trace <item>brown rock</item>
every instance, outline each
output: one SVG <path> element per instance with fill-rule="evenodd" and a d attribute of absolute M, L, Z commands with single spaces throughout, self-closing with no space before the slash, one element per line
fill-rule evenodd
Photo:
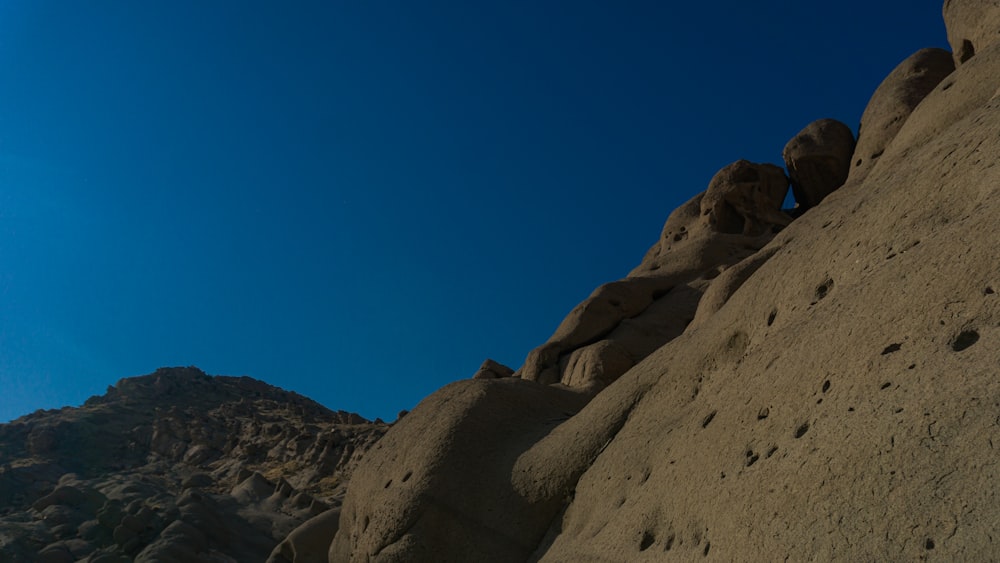
<path fill-rule="evenodd" d="M 513 376 L 514 370 L 505 365 L 499 363 L 491 359 L 487 359 L 482 364 L 479 369 L 473 377 L 476 379 L 495 379 L 509 377 Z"/>
<path fill-rule="evenodd" d="M 308 520 L 297 528 L 273 550 L 266 563 L 327 563 L 330 547 L 339 525 L 340 509 L 333 509 L 322 513 Z"/>
<path fill-rule="evenodd" d="M 365 459 L 365 470 L 354 475 L 341 512 L 340 529 L 331 547 L 330 561 L 481 561 L 487 552 L 492 560 L 523 561 L 528 558 L 561 506 L 564 490 L 557 487 L 544 494 L 527 496 L 518 493 L 511 481 L 511 471 L 520 455 L 554 426 L 577 411 L 586 400 L 576 394 L 516 378 L 491 379 L 469 379 L 450 384 L 420 403 L 409 415 L 394 425 Z"/>
<path fill-rule="evenodd" d="M 991 0 L 946 0 L 943 9 L 943 15 L 949 43 L 954 54 L 954 61 L 956 66 L 963 64 L 981 51 L 1000 40 L 997 31 L 1000 27 L 1000 4 Z"/>
<path fill-rule="evenodd" d="M 844 184 L 850 171 L 852 157 L 855 147 L 855 138 L 849 127 L 835 119 L 821 119 L 809 124 L 786 144 L 783 151 L 783 158 L 787 167 L 794 196 L 800 208 L 806 210 L 819 204 L 825 197 Z"/>
<path fill-rule="evenodd" d="M 612 340 L 602 340 L 596 343 L 574 350 L 568 357 L 567 365 L 563 370 L 562 383 L 570 387 L 579 388 L 594 392 L 599 391 L 614 381 L 634 365 L 634 360 L 626 348 L 616 341 Z"/>
<path fill-rule="evenodd" d="M 788 189 L 788 180 L 781 168 L 770 164 L 756 164 L 742 159 L 725 167 L 714 176 L 700 203 L 702 219 L 713 231 L 726 234 L 759 235 L 775 227 L 785 227 L 792 219 L 780 210 Z"/>
<path fill-rule="evenodd" d="M 954 71 L 955 66 L 950 52 L 940 49 L 922 49 L 901 62 L 882 82 L 872 96 L 862 116 L 857 145 L 854 152 L 852 168 L 848 180 L 853 183 L 863 181 L 919 103 L 943 80 Z"/>

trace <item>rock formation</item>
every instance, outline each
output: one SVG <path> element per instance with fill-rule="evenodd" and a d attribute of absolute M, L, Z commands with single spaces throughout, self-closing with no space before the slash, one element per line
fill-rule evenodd
<path fill-rule="evenodd" d="M 669 215 L 659 239 L 626 277 L 598 287 L 516 371 L 488 359 L 472 379 L 457 381 L 432 394 L 382 435 L 384 428 L 251 380 L 208 377 L 194 370 L 171 370 L 123 382 L 85 407 L 32 415 L 1 427 L 0 544 L 17 560 L 65 561 L 269 559 L 273 562 L 547 562 L 677 560 L 992 560 L 999 556 L 996 449 L 1000 443 L 1000 284 L 995 221 L 1000 206 L 1000 4 L 978 0 L 947 0 L 943 11 L 953 52 L 923 49 L 896 66 L 869 100 L 857 141 L 845 125 L 825 119 L 809 124 L 781 150 L 800 204 L 795 220 L 779 208 L 790 181 L 778 166 L 737 160 L 709 179 L 706 189 Z"/>
<path fill-rule="evenodd" d="M 848 177 L 851 165 L 851 158 L 855 151 L 855 138 L 849 127 L 838 121 L 831 119 L 821 119 L 810 124 L 788 142 L 783 151 L 783 158 L 789 172 L 790 180 L 796 201 L 803 211 L 818 205 L 825 197 L 844 184 Z"/>
<path fill-rule="evenodd" d="M 37 412 L 0 426 L 0 560 L 13 562 L 114 561 L 264 561 L 278 543 L 300 524 L 328 514 L 339 505 L 352 469 L 385 430 L 351 413 L 331 411 L 308 399 L 245 377 L 211 377 L 194 368 L 161 369 L 148 376 L 122 379 L 103 396 L 90 398 L 83 407 Z M 323 559 L 336 525 L 324 532 Z"/>
<path fill-rule="evenodd" d="M 859 137 L 854 153 L 852 168 L 847 181 L 859 182 L 864 180 L 917 105 L 946 77 L 953 72 L 955 67 L 951 53 L 941 49 L 921 49 L 899 64 L 883 81 L 872 96 L 861 118 Z"/>
<path fill-rule="evenodd" d="M 392 429 L 363 462 L 348 492 L 329 561 L 622 561 L 707 558 L 719 560 L 988 560 L 1000 554 L 995 535 L 1000 515 L 994 492 L 997 424 L 1000 306 L 994 219 L 1000 212 L 1000 96 L 1000 7 L 991 2 L 949 0 L 944 9 L 958 69 L 938 49 L 916 52 L 887 77 L 866 108 L 856 150 L 843 125 L 821 121 L 806 128 L 785 150 L 794 181 L 806 186 L 805 212 L 793 222 L 765 202 L 760 177 L 785 177 L 739 162 L 719 173 L 707 189 L 669 216 L 660 239 L 629 277 L 601 287 L 569 314 L 549 341 L 531 353 L 515 377 L 457 382 L 430 396 Z M 827 147 L 829 166 L 799 166 L 815 147 Z M 734 187 L 730 195 L 717 196 L 718 178 Z M 820 196 L 812 200 L 807 187 L 820 185 Z"/>

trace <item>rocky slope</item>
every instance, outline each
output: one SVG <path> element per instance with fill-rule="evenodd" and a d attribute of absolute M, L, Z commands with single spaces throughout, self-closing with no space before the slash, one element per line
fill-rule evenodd
<path fill-rule="evenodd" d="M 843 123 L 818 120 L 776 151 L 786 168 L 738 161 L 720 171 L 703 192 L 669 216 L 660 239 L 627 278 L 597 288 L 515 372 L 488 361 L 473 380 L 452 383 L 430 396 L 376 444 L 354 475 L 328 555 L 329 561 L 411 562 L 416 561 L 899 560 L 991 560 L 999 556 L 996 450 L 1000 443 L 1000 251 L 995 226 L 1000 207 L 1000 5 L 982 0 L 947 0 L 943 12 L 953 52 L 923 49 L 899 64 L 872 95 L 857 138 Z M 793 214 L 779 208 L 790 181 L 799 205 Z"/>
<path fill-rule="evenodd" d="M 103 396 L 90 398 L 83 407 L 37 412 L 0 426 L 0 562 L 233 561 L 264 561 L 274 551 L 273 561 L 283 561 L 286 548 L 276 546 L 294 529 L 310 518 L 335 520 L 348 478 L 365 451 L 384 433 L 386 425 L 371 423 L 354 414 L 331 411 L 308 399 L 246 377 L 211 377 L 195 368 L 164 368 L 146 376 L 122 379 Z"/>

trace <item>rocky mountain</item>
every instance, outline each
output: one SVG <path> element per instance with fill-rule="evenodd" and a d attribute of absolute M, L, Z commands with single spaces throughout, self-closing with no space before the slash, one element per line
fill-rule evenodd
<path fill-rule="evenodd" d="M 502 562 L 901 560 L 973 561 L 1000 559 L 997 447 L 1000 442 L 1000 255 L 996 223 L 1000 206 L 1000 4 L 983 0 L 947 0 L 942 9 L 952 51 L 924 48 L 897 64 L 873 94 L 856 130 L 828 118 L 809 123 L 766 163 L 736 160 L 708 180 L 704 190 L 668 216 L 659 239 L 626 277 L 596 288 L 516 370 L 487 359 L 473 378 L 443 387 L 390 427 L 326 409 L 311 401 L 246 378 L 210 377 L 195 369 L 169 369 L 123 381 L 78 409 L 39 412 L 0 427 L 0 552 L 7 561 L 83 561 Z M 789 187 L 797 200 L 795 209 L 781 209 Z"/>
<path fill-rule="evenodd" d="M 282 561 L 280 542 L 300 524 L 318 515 L 336 516 L 349 477 L 366 450 L 385 433 L 386 425 L 368 422 L 356 414 L 331 411 L 311 400 L 247 377 L 211 377 L 195 368 L 164 368 L 145 376 L 122 379 L 102 396 L 90 398 L 82 407 L 37 412 L 0 426 L 0 561 L 8 562 L 229 561 L 265 561 L 274 550 L 274 561 Z"/>
<path fill-rule="evenodd" d="M 739 160 L 721 170 L 702 192 L 670 215 L 656 244 L 628 276 L 597 288 L 516 371 L 488 361 L 474 379 L 452 383 L 428 397 L 374 446 L 354 474 L 327 557 L 336 562 L 496 561 L 599 562 L 619 561 L 990 560 L 1000 557 L 997 448 L 1000 444 L 1000 255 L 996 221 L 1000 208 L 1000 4 L 983 0 L 948 0 L 942 9 L 952 50 L 922 49 L 897 65 L 873 94 L 857 132 L 835 120 L 817 120 L 773 153 L 785 166 Z M 780 205 L 790 184 L 799 206 L 787 212 Z"/>

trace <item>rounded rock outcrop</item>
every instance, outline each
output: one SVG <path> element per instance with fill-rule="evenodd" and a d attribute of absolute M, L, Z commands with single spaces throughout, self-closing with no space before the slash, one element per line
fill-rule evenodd
<path fill-rule="evenodd" d="M 791 223 L 791 218 L 780 210 L 788 189 L 788 179 L 780 167 L 770 164 L 753 163 L 746 160 L 739 160 L 721 169 L 712 179 L 700 204 L 702 217 L 712 231 L 728 234 L 759 235 L 775 227 L 783 227 Z"/>
<path fill-rule="evenodd" d="M 946 0 L 943 7 L 943 15 L 949 43 L 952 49 L 955 65 L 958 66 L 968 61 L 977 53 L 993 43 L 1000 42 L 1000 34 L 996 31 L 1000 29 L 1000 3 L 992 0 Z"/>
<path fill-rule="evenodd" d="M 850 171 L 851 160 L 855 147 L 855 139 L 850 127 L 834 119 L 820 119 L 809 124 L 786 144 L 783 151 L 783 158 L 788 169 L 791 186 L 797 203 L 804 211 L 819 204 L 825 197 L 844 184 Z"/>
<path fill-rule="evenodd" d="M 851 170 L 848 178 L 850 182 L 860 182 L 865 178 L 897 134 L 918 104 L 946 77 L 954 71 L 955 67 L 951 53 L 942 49 L 928 48 L 916 52 L 900 63 L 882 82 L 873 94 L 863 113 Z"/>

